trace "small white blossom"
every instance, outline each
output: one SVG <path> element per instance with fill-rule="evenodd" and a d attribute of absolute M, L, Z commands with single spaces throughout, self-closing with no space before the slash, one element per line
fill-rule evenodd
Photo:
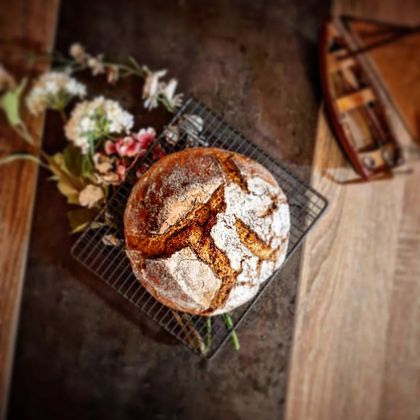
<path fill-rule="evenodd" d="M 122 241 L 112 234 L 107 234 L 102 237 L 102 241 L 104 245 L 111 246 L 115 246 L 113 247 L 120 246 L 122 242 Z"/>
<path fill-rule="evenodd" d="M 16 82 L 13 76 L 0 64 L 0 93 L 14 88 L 16 86 Z"/>
<path fill-rule="evenodd" d="M 69 53 L 71 57 L 73 57 L 76 62 L 83 65 L 88 58 L 88 55 L 85 50 L 83 46 L 79 43 L 74 43 L 70 46 Z"/>
<path fill-rule="evenodd" d="M 175 94 L 176 88 L 178 83 L 176 79 L 171 79 L 168 84 L 162 83 L 161 87 L 160 92 L 163 97 L 164 100 L 166 101 L 170 108 L 174 109 L 182 105 L 182 99 L 183 93 Z"/>
<path fill-rule="evenodd" d="M 85 101 L 77 104 L 72 113 L 69 121 L 65 127 L 65 131 L 66 137 L 76 145 L 81 148 L 83 154 L 88 153 L 95 140 L 102 138 L 107 135 L 114 134 L 128 133 L 134 124 L 134 120 L 133 116 L 122 108 L 118 102 L 99 96 L 91 101 Z"/>
<path fill-rule="evenodd" d="M 158 98 L 161 90 L 161 86 L 160 79 L 165 75 L 167 71 L 163 70 L 152 72 L 146 67 L 145 69 L 147 73 L 143 89 L 143 94 L 144 104 L 145 108 L 150 110 L 158 106 Z"/>
<path fill-rule="evenodd" d="M 106 71 L 107 73 L 107 82 L 111 84 L 114 84 L 119 80 L 120 74 L 118 66 L 114 65 L 109 65 L 111 66 L 108 66 Z"/>
<path fill-rule="evenodd" d="M 99 187 L 95 185 L 91 184 L 88 184 L 79 194 L 79 195 L 78 199 L 81 206 L 91 208 L 95 206 L 97 204 L 102 200 L 105 198 L 103 190 Z"/>
<path fill-rule="evenodd" d="M 103 56 L 101 55 L 96 56 L 98 57 L 89 57 L 87 62 L 88 66 L 92 71 L 92 75 L 96 76 L 97 75 L 105 73 L 105 68 L 103 62 Z"/>
<path fill-rule="evenodd" d="M 178 125 L 169 125 L 164 131 L 163 133 L 166 141 L 169 145 L 174 146 L 176 145 L 179 140 L 180 136 L 180 131 Z"/>
<path fill-rule="evenodd" d="M 176 79 L 172 79 L 167 83 L 159 79 L 166 75 L 166 70 L 162 70 L 153 72 L 145 66 L 144 68 L 146 75 L 143 91 L 144 107 L 149 110 L 156 108 L 160 99 L 172 112 L 173 110 L 181 105 L 182 105 L 182 94 L 177 94 L 175 93 L 178 83 Z"/>
<path fill-rule="evenodd" d="M 42 75 L 34 84 L 26 99 L 26 103 L 29 110 L 32 114 L 37 115 L 48 109 L 62 110 L 75 97 L 83 98 L 86 94 L 86 86 L 70 76 L 67 73 L 51 71 Z"/>

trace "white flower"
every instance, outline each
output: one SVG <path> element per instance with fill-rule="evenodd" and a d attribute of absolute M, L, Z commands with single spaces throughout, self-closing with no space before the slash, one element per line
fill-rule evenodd
<path fill-rule="evenodd" d="M 16 82 L 12 75 L 0 64 L 0 93 L 14 88 L 16 86 Z"/>
<path fill-rule="evenodd" d="M 70 76 L 66 73 L 62 72 L 56 72 L 52 71 L 42 75 L 34 84 L 26 99 L 26 103 L 29 110 L 32 114 L 37 115 L 48 109 L 62 110 L 75 97 L 83 98 L 86 94 L 86 86 Z"/>
<path fill-rule="evenodd" d="M 145 108 L 149 110 L 156 108 L 160 99 L 166 105 L 168 109 L 173 110 L 182 104 L 182 94 L 175 94 L 176 88 L 178 83 L 176 79 L 171 79 L 168 83 L 159 80 L 166 75 L 166 70 L 162 70 L 153 72 L 145 66 L 146 77 L 143 89 L 143 99 Z"/>
<path fill-rule="evenodd" d="M 114 235 L 110 234 L 107 234 L 102 237 L 102 241 L 104 245 L 110 246 L 114 246 L 114 247 L 122 245 L 120 244 L 123 242 Z"/>
<path fill-rule="evenodd" d="M 85 101 L 77 104 L 72 113 L 69 121 L 65 127 L 65 131 L 66 137 L 76 145 L 81 148 L 83 154 L 86 154 L 94 144 L 95 141 L 109 134 L 114 134 L 129 133 L 134 123 L 134 119 L 132 115 L 123 109 L 118 102 L 99 96 L 91 101 Z"/>
<path fill-rule="evenodd" d="M 111 65 L 107 67 L 107 82 L 111 84 L 115 84 L 118 80 L 120 76 L 120 74 L 118 66 L 114 65 Z"/>
<path fill-rule="evenodd" d="M 163 70 L 152 72 L 146 67 L 145 68 L 147 74 L 144 85 L 143 90 L 143 94 L 144 104 L 145 108 L 150 110 L 158 106 L 158 99 L 160 92 L 160 85 L 159 79 L 166 75 L 167 70 Z"/>
<path fill-rule="evenodd" d="M 69 52 L 70 56 L 72 56 L 77 63 L 82 64 L 87 60 L 88 56 L 83 46 L 79 43 L 73 43 L 70 47 Z"/>
<path fill-rule="evenodd" d="M 170 108 L 174 109 L 182 105 L 182 99 L 183 93 L 175 94 L 176 88 L 178 83 L 176 79 L 171 79 L 168 84 L 162 83 L 162 85 L 160 91 L 161 95 L 163 96 Z"/>
<path fill-rule="evenodd" d="M 105 68 L 103 62 L 103 56 L 101 55 L 96 56 L 98 57 L 89 57 L 88 60 L 88 66 L 92 71 L 92 75 L 96 76 L 100 74 L 105 73 Z"/>
<path fill-rule="evenodd" d="M 103 190 L 99 187 L 95 185 L 91 184 L 88 184 L 79 194 L 79 195 L 78 199 L 81 206 L 91 208 L 95 206 L 97 204 L 105 197 L 104 194 Z"/>

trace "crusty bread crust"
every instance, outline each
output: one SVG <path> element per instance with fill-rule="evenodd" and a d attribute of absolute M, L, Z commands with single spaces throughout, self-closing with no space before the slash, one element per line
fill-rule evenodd
<path fill-rule="evenodd" d="M 263 166 L 240 154 L 213 148 L 191 148 L 164 157 L 153 165 L 134 186 L 127 204 L 124 217 L 126 249 L 135 274 L 144 287 L 159 301 L 170 308 L 194 314 L 211 315 L 228 311 L 244 303 L 256 294 L 261 284 L 283 262 L 286 253 L 290 224 L 287 199 L 274 178 Z M 224 227 L 227 222 L 230 234 L 224 238 Z M 242 258 L 238 267 L 234 266 L 238 256 Z M 248 217 L 247 205 L 250 209 Z"/>

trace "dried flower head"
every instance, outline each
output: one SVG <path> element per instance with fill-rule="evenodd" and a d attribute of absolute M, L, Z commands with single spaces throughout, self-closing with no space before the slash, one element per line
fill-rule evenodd
<path fill-rule="evenodd" d="M 99 173 L 104 174 L 108 173 L 113 168 L 112 159 L 105 155 L 101 153 L 95 153 L 93 157 L 93 161 L 95 169 L 99 172 Z"/>
<path fill-rule="evenodd" d="M 183 94 L 181 93 L 175 94 L 176 88 L 178 83 L 176 79 L 171 79 L 168 84 L 163 83 L 160 89 L 160 93 L 162 96 L 163 101 L 165 101 L 167 105 L 170 109 L 175 109 L 182 105 L 182 100 Z"/>
<path fill-rule="evenodd" d="M 169 145 L 174 146 L 177 144 L 180 138 L 180 131 L 178 125 L 170 125 L 165 128 L 165 129 L 163 133 L 166 141 Z"/>
<path fill-rule="evenodd" d="M 156 108 L 158 105 L 158 101 L 161 88 L 161 84 L 160 79 L 166 74 L 167 70 L 162 70 L 154 72 L 150 71 L 147 67 L 144 67 L 147 75 L 145 81 L 143 88 L 143 94 L 144 104 L 145 108 L 150 110 Z"/>
<path fill-rule="evenodd" d="M 105 73 L 105 67 L 103 63 L 103 55 L 99 55 L 96 57 L 89 57 L 87 63 L 88 67 L 91 69 L 92 73 L 94 76 Z"/>
<path fill-rule="evenodd" d="M 115 171 L 115 165 L 116 161 L 115 157 L 110 157 L 102 153 L 96 153 L 93 157 L 95 172 L 94 174 L 96 182 L 101 185 L 107 186 L 108 185 L 118 185 L 122 181 L 119 176 Z"/>
<path fill-rule="evenodd" d="M 115 84 L 118 80 L 120 75 L 119 73 L 119 69 L 117 65 L 109 65 L 106 69 L 108 83 L 113 84 Z"/>
<path fill-rule="evenodd" d="M 70 76 L 66 73 L 62 72 L 56 72 L 52 71 L 42 75 L 34 84 L 26 99 L 26 104 L 30 112 L 35 115 L 38 115 L 47 109 L 63 110 L 72 99 L 76 97 L 83 98 L 86 94 L 86 86 Z"/>
<path fill-rule="evenodd" d="M 92 184 L 88 184 L 79 194 L 78 201 L 81 206 L 90 208 L 94 207 L 102 201 L 105 197 L 103 190 L 99 186 Z"/>
<path fill-rule="evenodd" d="M 172 79 L 167 83 L 159 79 L 166 75 L 166 70 L 163 70 L 152 72 L 148 67 L 144 66 L 143 68 L 146 73 L 145 82 L 143 88 L 143 99 L 145 108 L 150 110 L 156 108 L 160 100 L 170 111 L 173 111 L 182 104 L 182 94 L 176 94 L 175 92 L 178 83 L 176 79 Z"/>
<path fill-rule="evenodd" d="M 104 245 L 117 247 L 118 245 L 119 247 L 122 243 L 122 241 L 112 234 L 107 234 L 102 237 L 102 241 Z"/>
<path fill-rule="evenodd" d="M 7 91 L 16 87 L 16 82 L 13 76 L 0 64 L 0 93 Z"/>
<path fill-rule="evenodd" d="M 91 101 L 85 101 L 77 104 L 72 113 L 69 121 L 65 127 L 65 131 L 66 137 L 82 150 L 85 155 L 90 150 L 95 151 L 96 141 L 110 134 L 120 134 L 124 132 L 128 133 L 134 124 L 133 116 L 122 108 L 118 102 L 99 96 Z"/>
<path fill-rule="evenodd" d="M 85 48 L 79 43 L 74 43 L 70 46 L 69 53 L 71 57 L 73 57 L 76 62 L 80 64 L 85 64 L 89 56 L 86 52 Z"/>

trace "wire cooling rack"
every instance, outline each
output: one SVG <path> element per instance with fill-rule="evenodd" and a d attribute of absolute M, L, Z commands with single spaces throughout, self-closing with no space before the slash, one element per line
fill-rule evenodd
<path fill-rule="evenodd" d="M 128 181 L 116 190 L 98 216 L 72 247 L 72 255 L 81 263 L 98 276 L 116 292 L 125 298 L 128 304 L 133 305 L 155 321 L 163 328 L 194 352 L 208 358 L 212 358 L 229 338 L 231 332 L 222 316 L 209 317 L 195 316 L 171 310 L 154 299 L 141 285 L 134 275 L 124 249 L 123 230 L 123 213 L 132 185 Z M 291 224 L 288 252 L 284 265 L 328 206 L 326 199 L 308 185 L 297 178 L 291 171 L 275 161 L 211 110 L 195 99 L 190 99 L 184 105 L 137 165 L 137 169 L 152 164 L 156 153 L 160 148 L 167 154 L 192 146 L 217 147 L 243 154 L 259 162 L 272 173 L 287 196 L 290 208 Z M 237 327 L 271 282 L 279 277 L 280 267 L 263 285 L 254 299 L 231 313 L 234 330 Z"/>

